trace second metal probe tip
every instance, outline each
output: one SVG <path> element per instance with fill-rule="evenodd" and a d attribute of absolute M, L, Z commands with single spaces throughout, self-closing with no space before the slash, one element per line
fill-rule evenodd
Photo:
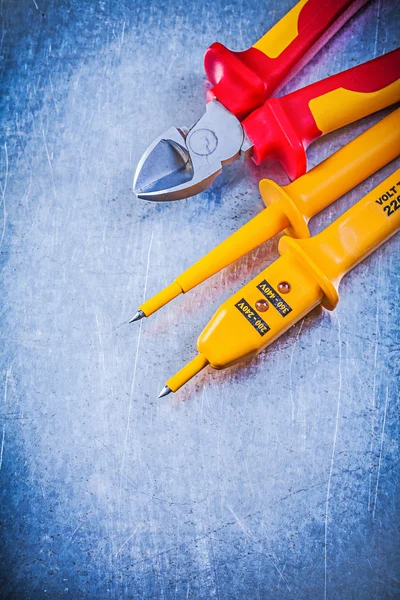
<path fill-rule="evenodd" d="M 162 398 L 166 396 L 171 393 L 172 393 L 172 391 L 166 384 L 163 389 L 161 391 L 158 397 L 158 398 Z"/>
<path fill-rule="evenodd" d="M 129 323 L 132 323 L 136 321 L 140 320 L 145 317 L 146 317 L 145 313 L 141 310 L 138 310 L 136 314 L 129 320 Z"/>

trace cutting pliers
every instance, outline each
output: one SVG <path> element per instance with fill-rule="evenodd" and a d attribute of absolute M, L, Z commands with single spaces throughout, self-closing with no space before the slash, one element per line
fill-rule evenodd
<path fill-rule="evenodd" d="M 306 148 L 318 138 L 400 100 L 400 49 L 318 82 L 279 98 L 270 97 L 293 77 L 352 15 L 364 4 L 367 0 L 302 0 L 251 48 L 243 52 L 232 52 L 219 43 L 213 44 L 206 52 L 204 61 L 206 73 L 213 86 L 208 95 L 208 102 L 205 114 L 190 128 L 171 127 L 151 144 L 140 160 L 134 178 L 134 191 L 139 198 L 156 201 L 183 199 L 194 195 L 208 188 L 224 166 L 240 157 L 251 157 L 257 165 L 267 158 L 277 159 L 283 166 L 290 179 L 294 180 L 307 171 Z"/>

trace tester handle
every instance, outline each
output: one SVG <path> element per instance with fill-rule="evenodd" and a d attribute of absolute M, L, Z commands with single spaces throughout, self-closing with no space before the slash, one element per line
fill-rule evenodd
<path fill-rule="evenodd" d="M 338 285 L 343 276 L 400 229 L 400 169 L 397 169 L 394 173 L 335 221 L 329 227 L 313 238 L 302 240 L 297 240 L 287 237 L 281 238 L 279 246 L 279 253 L 287 251 L 295 255 L 298 260 L 315 275 L 325 295 L 322 304 L 329 309 L 333 309 L 339 300 L 338 291 Z"/>

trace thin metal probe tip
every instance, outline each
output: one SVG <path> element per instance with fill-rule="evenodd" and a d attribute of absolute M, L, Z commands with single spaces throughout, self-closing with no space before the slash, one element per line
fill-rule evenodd
<path fill-rule="evenodd" d="M 145 313 L 141 310 L 138 310 L 134 316 L 129 321 L 129 323 L 132 323 L 136 321 L 140 320 L 145 317 L 146 317 Z"/>
<path fill-rule="evenodd" d="M 172 393 L 172 391 L 166 384 L 161 391 L 158 397 L 158 398 L 162 398 L 166 396 L 171 393 Z"/>

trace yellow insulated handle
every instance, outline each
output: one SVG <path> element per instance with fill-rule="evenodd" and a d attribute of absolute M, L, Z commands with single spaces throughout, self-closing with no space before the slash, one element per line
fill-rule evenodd
<path fill-rule="evenodd" d="M 267 207 L 277 201 L 291 224 L 285 231 L 289 235 L 301 238 L 309 237 L 308 223 L 310 219 L 361 182 L 397 157 L 400 152 L 400 109 L 398 109 L 346 145 L 298 179 L 286 186 L 281 187 L 274 182 L 267 179 L 261 180 L 259 186 L 261 195 Z"/>
<path fill-rule="evenodd" d="M 271 59 L 277 59 L 286 53 L 288 57 L 282 57 L 280 68 L 297 72 L 306 63 L 323 47 L 334 34 L 367 0 L 301 0 L 263 36 L 252 46 Z"/>
<path fill-rule="evenodd" d="M 299 36 L 299 17 L 301 12 L 307 3 L 307 0 L 300 0 L 292 9 L 263 36 L 252 46 L 271 58 L 276 58 Z M 317 8 L 315 2 L 308 2 L 309 6 L 315 5 L 313 9 Z"/>
<path fill-rule="evenodd" d="M 324 293 L 323 306 L 331 310 L 335 307 L 339 299 L 337 287 L 343 276 L 400 229 L 400 168 L 388 178 L 368 194 L 322 232 L 311 239 L 297 240 L 287 237 L 282 238 L 279 245 L 280 254 L 288 252 L 292 255 L 314 276 Z"/>

